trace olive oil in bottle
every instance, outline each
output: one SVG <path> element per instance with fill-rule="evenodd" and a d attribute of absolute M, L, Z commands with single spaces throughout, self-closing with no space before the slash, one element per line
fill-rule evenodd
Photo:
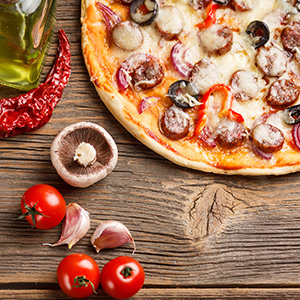
<path fill-rule="evenodd" d="M 50 40 L 55 21 L 56 5 L 56 0 L 0 0 L 0 84 L 23 90 L 30 90 L 38 85 L 42 68 L 47 50 L 47 46 Z"/>

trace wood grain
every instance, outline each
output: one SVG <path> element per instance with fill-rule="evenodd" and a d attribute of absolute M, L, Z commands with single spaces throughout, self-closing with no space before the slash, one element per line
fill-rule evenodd
<path fill-rule="evenodd" d="M 130 230 L 136 242 L 137 252 L 133 256 L 142 263 L 146 273 L 145 287 L 134 299 L 300 299 L 300 184 L 299 173 L 283 176 L 243 177 L 208 174 L 176 166 L 145 147 L 130 135 L 114 118 L 100 100 L 89 78 L 81 55 L 80 36 L 80 0 L 58 1 L 58 7 L 56 28 L 64 29 L 71 43 L 72 61 L 72 75 L 61 100 L 57 106 L 49 123 L 35 132 L 7 139 L 0 139 L 0 299 L 66 299 L 59 290 L 56 280 L 56 268 L 62 258 L 71 253 L 82 252 L 92 256 L 102 266 L 111 259 L 120 255 L 132 255 L 132 246 L 128 244 L 114 250 L 104 250 L 96 254 L 89 240 L 96 226 L 102 221 L 111 219 L 123 222 Z M 86 189 L 71 188 L 57 174 L 50 161 L 50 147 L 55 136 L 66 126 L 79 121 L 90 121 L 101 125 L 114 137 L 119 150 L 119 159 L 116 169 L 105 179 Z M 20 214 L 20 200 L 26 189 L 39 182 L 55 186 L 63 195 L 67 203 L 76 202 L 89 211 L 91 218 L 91 228 L 86 237 L 70 250 L 63 246 L 52 248 L 41 244 L 54 242 L 60 237 L 61 225 L 49 231 L 31 230 L 26 222 L 13 220 Z M 43 79 L 53 63 L 57 45 L 57 33 L 56 29 L 43 73 Z M 0 97 L 16 96 L 17 91 L 1 86 Z M 99 295 L 89 299 L 107 299 L 101 291 Z"/>
<path fill-rule="evenodd" d="M 292 288 L 280 289 L 250 289 L 230 288 L 226 289 L 222 288 L 218 289 L 182 289 L 178 288 L 174 289 L 155 289 L 152 288 L 148 289 L 144 289 L 130 299 L 134 300 L 138 299 L 149 300 L 153 299 L 158 300 L 164 299 L 177 300 L 215 299 L 239 300 L 244 299 L 258 299 L 265 300 L 269 299 L 280 300 L 292 300 L 299 299 L 300 294 L 300 290 Z M 12 299 L 25 300 L 31 299 L 32 300 L 61 300 L 66 299 L 61 292 L 54 290 L 19 290 L 15 291 L 5 290 L 0 292 L 0 296 L 2 300 L 8 300 Z M 93 295 L 87 298 L 91 300 L 102 299 L 108 299 L 106 295 L 101 291 L 97 295 Z"/>

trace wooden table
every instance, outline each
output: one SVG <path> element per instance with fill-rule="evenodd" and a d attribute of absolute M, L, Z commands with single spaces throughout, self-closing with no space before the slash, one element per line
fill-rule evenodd
<path fill-rule="evenodd" d="M 0 299 L 68 299 L 60 290 L 56 280 L 56 269 L 60 261 L 69 254 L 79 252 L 92 256 L 101 267 L 112 258 L 122 255 L 131 255 L 133 247 L 129 244 L 112 250 L 104 250 L 97 254 L 90 243 L 90 236 L 100 222 L 106 220 L 119 220 L 127 226 L 135 239 L 137 250 L 134 256 L 143 265 L 146 275 L 145 286 L 133 299 L 300 299 L 300 173 L 275 177 L 244 177 L 213 175 L 182 168 L 166 160 L 144 146 L 128 133 L 114 118 L 100 100 L 90 80 L 81 53 L 80 0 L 58 1 L 56 29 L 43 72 L 43 78 L 52 65 L 56 51 L 58 27 L 64 29 L 71 43 L 72 61 L 72 75 L 61 100 L 57 106 L 49 123 L 35 132 L 0 140 L 0 237 L 1 241 L 0 272 Z M 50 161 L 50 146 L 55 136 L 66 126 L 79 121 L 89 121 L 100 124 L 114 137 L 119 150 L 119 159 L 116 168 L 108 177 L 88 188 L 83 189 L 70 187 L 57 174 Z M 53 243 L 59 239 L 62 225 L 47 231 L 31 230 L 26 221 L 13 221 L 20 213 L 20 200 L 26 189 L 38 183 L 51 184 L 62 193 L 67 203 L 76 202 L 91 213 L 91 229 L 86 236 L 70 250 L 65 246 L 51 248 L 41 244 L 45 242 Z M 0 91 L 1 98 L 16 95 L 18 91 L 2 87 Z M 109 299 L 100 288 L 99 293 L 89 299 Z"/>

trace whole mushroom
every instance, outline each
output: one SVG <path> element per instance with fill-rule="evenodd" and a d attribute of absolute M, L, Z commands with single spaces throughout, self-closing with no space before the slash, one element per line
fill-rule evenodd
<path fill-rule="evenodd" d="M 113 139 L 107 131 L 99 125 L 89 122 L 80 122 L 66 127 L 57 135 L 52 144 L 51 149 L 51 160 L 53 165 L 57 172 L 64 181 L 73 186 L 82 188 L 87 187 L 106 177 L 115 168 L 118 157 L 118 152 L 117 147 Z"/>

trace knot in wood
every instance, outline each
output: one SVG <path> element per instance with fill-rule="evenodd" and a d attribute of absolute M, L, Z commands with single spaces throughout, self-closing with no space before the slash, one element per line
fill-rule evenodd
<path fill-rule="evenodd" d="M 195 195 L 197 196 L 190 202 L 189 213 L 189 232 L 192 239 L 198 241 L 212 234 L 220 231 L 223 227 L 225 219 L 231 216 L 236 211 L 237 207 L 241 208 L 245 208 L 246 206 L 242 200 L 236 198 L 229 188 L 224 185 L 219 184 L 215 184 L 206 187 Z"/>

